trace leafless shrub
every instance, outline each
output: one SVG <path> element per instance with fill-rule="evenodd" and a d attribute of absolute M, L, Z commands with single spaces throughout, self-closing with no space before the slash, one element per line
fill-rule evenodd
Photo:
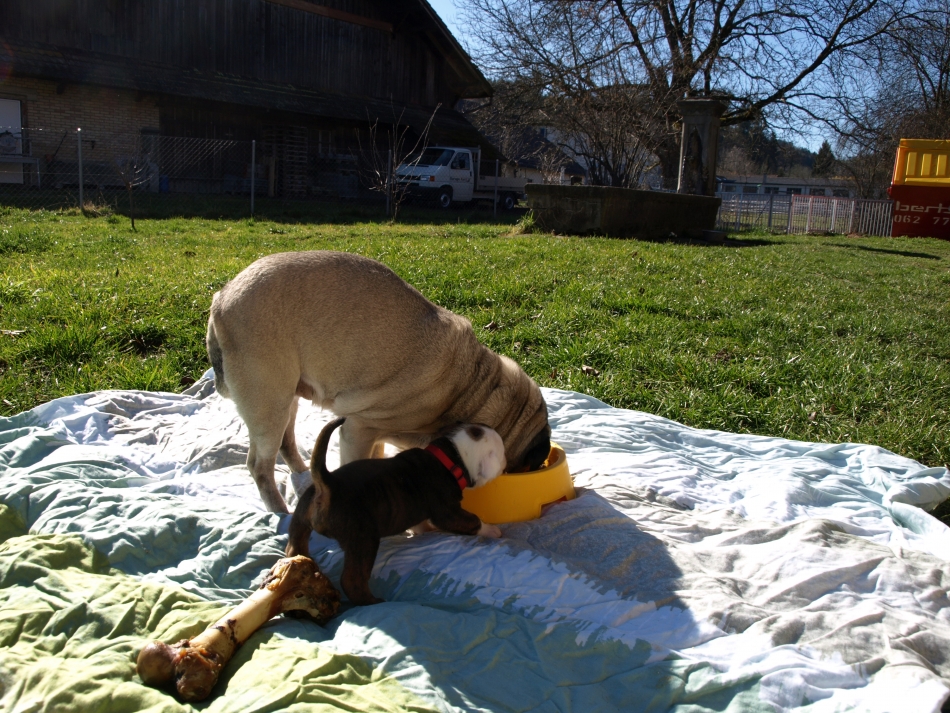
<path fill-rule="evenodd" d="M 135 209 L 134 194 L 136 190 L 145 187 L 158 191 L 158 168 L 144 147 L 140 135 L 118 137 L 109 144 L 111 163 L 113 169 L 127 193 L 129 204 L 129 214 L 132 230 L 136 232 L 135 221 Z"/>
<path fill-rule="evenodd" d="M 396 168 L 422 153 L 427 146 L 432 123 L 442 104 L 438 104 L 434 109 L 423 129 L 416 134 L 404 120 L 405 110 L 398 111 L 393 107 L 393 121 L 383 126 L 378 118 L 369 121 L 369 126 L 365 140 L 358 131 L 357 138 L 361 162 L 361 179 L 370 190 L 382 193 L 387 200 L 387 216 L 395 221 L 409 194 L 409 183 L 395 180 Z"/>

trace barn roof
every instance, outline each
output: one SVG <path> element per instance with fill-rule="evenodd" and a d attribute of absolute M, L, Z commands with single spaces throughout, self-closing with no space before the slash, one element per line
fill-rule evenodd
<path fill-rule="evenodd" d="M 426 0 L 406 0 L 405 4 L 412 9 L 413 16 L 418 16 L 420 21 L 418 25 L 431 41 L 443 54 L 447 61 L 459 77 L 466 81 L 466 91 L 460 92 L 461 98 L 486 98 L 491 96 L 493 92 L 490 84 L 442 20 Z"/>

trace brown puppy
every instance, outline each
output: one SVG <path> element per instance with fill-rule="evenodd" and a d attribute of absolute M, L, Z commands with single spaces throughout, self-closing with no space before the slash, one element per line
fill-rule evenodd
<path fill-rule="evenodd" d="M 427 520 L 440 529 L 459 534 L 499 537 L 502 532 L 494 525 L 482 523 L 478 517 L 460 508 L 464 487 L 478 487 L 497 477 L 505 468 L 504 448 L 500 436 L 490 428 L 476 425 L 460 425 L 434 441 L 426 449 L 416 448 L 403 451 L 391 458 L 358 460 L 342 466 L 331 474 L 325 463 L 330 434 L 346 420 L 337 418 L 322 429 L 314 448 L 311 463 L 312 485 L 306 488 L 291 519 L 286 556 L 309 555 L 309 536 L 314 530 L 337 541 L 345 554 L 341 585 L 348 598 L 356 604 L 370 604 L 382 601 L 372 594 L 368 585 L 381 537 L 394 535 Z"/>
<path fill-rule="evenodd" d="M 478 342 L 470 321 L 434 304 L 381 263 L 354 254 L 320 251 L 269 255 L 250 265 L 213 297 L 208 326 L 207 346 L 219 394 L 232 398 L 249 431 L 248 466 L 268 510 L 286 512 L 286 506 L 273 481 L 277 450 L 296 474 L 307 470 L 296 446 L 294 429 L 298 397 L 303 397 L 347 419 L 341 431 L 341 463 L 382 455 L 384 441 L 404 448 L 421 447 L 446 428 L 457 423 L 484 423 L 502 436 L 509 465 L 513 470 L 538 468 L 550 452 L 550 432 L 546 407 L 538 387 L 513 360 L 497 355 Z"/>

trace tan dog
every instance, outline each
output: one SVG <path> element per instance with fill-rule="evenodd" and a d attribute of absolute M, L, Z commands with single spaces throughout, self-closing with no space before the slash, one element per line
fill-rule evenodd
<path fill-rule="evenodd" d="M 484 423 L 502 436 L 509 469 L 538 468 L 549 454 L 550 436 L 546 406 L 536 383 L 512 360 L 496 354 L 477 341 L 470 321 L 434 304 L 380 262 L 349 253 L 320 251 L 275 254 L 257 260 L 213 296 L 206 342 L 219 394 L 233 399 L 250 435 L 248 466 L 268 510 L 286 513 L 286 506 L 274 483 L 277 450 L 296 474 L 307 470 L 296 445 L 294 427 L 299 395 L 347 419 L 340 431 L 341 464 L 370 457 L 380 457 L 385 441 L 404 448 L 425 446 L 436 434 L 457 423 Z"/>

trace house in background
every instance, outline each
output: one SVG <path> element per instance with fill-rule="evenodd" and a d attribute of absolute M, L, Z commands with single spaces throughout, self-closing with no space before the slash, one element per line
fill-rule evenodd
<path fill-rule="evenodd" d="M 454 109 L 459 99 L 491 96 L 491 86 L 425 0 L 12 0 L 0 2 L 0 125 L 0 180 L 24 182 L 24 171 L 43 170 L 42 164 L 75 158 L 75 128 L 82 127 L 83 161 L 102 161 L 117 136 L 171 136 L 204 139 L 257 140 L 261 167 L 269 165 L 279 195 L 306 195 L 319 188 L 320 174 L 314 166 L 341 172 L 353 161 L 360 131 L 365 142 L 369 125 L 377 124 L 379 137 L 395 124 L 408 126 L 410 138 L 422 134 L 434 113 L 429 143 L 484 147 L 488 160 L 496 154 L 469 122 Z M 247 175 L 248 164 L 229 169 Z M 11 145 L 3 150 L 3 133 Z"/>
<path fill-rule="evenodd" d="M 502 160 L 501 175 L 515 176 L 523 176 L 528 183 L 566 185 L 579 185 L 585 183 L 587 173 L 584 167 L 569 157 L 562 149 L 546 138 L 546 128 L 524 127 L 520 129 L 511 129 L 506 137 L 500 137 L 486 131 L 486 138 L 504 151 L 506 158 Z M 483 168 L 483 175 L 493 175 L 494 167 L 486 164 Z"/>
<path fill-rule="evenodd" d="M 849 198 L 855 196 L 855 187 L 849 180 L 840 178 L 798 178 L 760 175 L 717 175 L 717 192 L 721 194 L 764 195 L 772 194 L 781 195 L 808 195 Z"/>
<path fill-rule="evenodd" d="M 547 138 L 547 127 L 527 129 L 522 155 L 516 158 L 519 167 L 529 182 L 534 183 L 562 185 L 581 185 L 586 182 L 587 171 L 580 163 L 572 159 L 560 148 Z"/>

